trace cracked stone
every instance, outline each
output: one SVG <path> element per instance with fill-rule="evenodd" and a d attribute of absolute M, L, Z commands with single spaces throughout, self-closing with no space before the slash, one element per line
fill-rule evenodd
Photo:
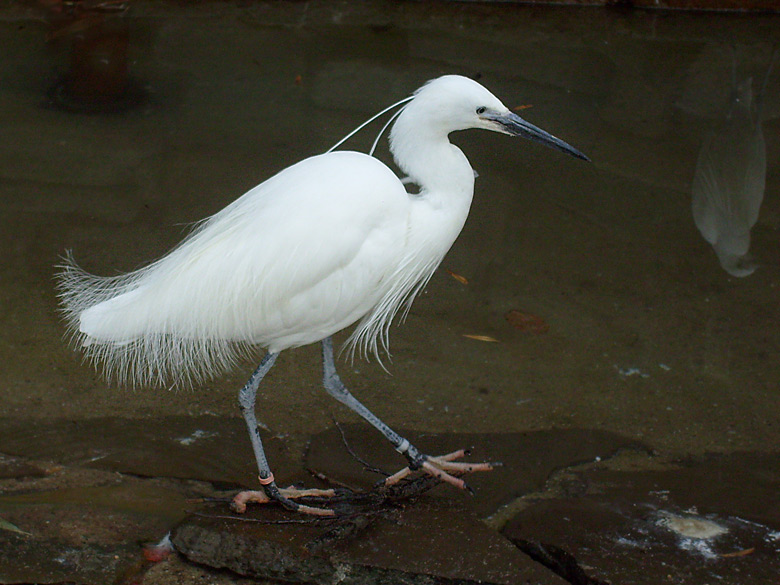
<path fill-rule="evenodd" d="M 430 585 L 513 584 L 564 585 L 564 581 L 531 560 L 495 531 L 487 527 L 462 506 L 440 498 L 424 497 L 400 508 L 395 516 L 378 520 L 355 538 L 309 554 L 305 546 L 323 532 L 322 528 L 306 524 L 270 524 L 290 519 L 290 514 L 274 506 L 255 506 L 242 518 L 226 518 L 223 505 L 209 508 L 204 515 L 190 516 L 174 530 L 172 537 L 176 549 L 192 561 L 211 567 L 230 569 L 239 575 L 325 585 L 336 582 L 346 585 Z"/>
<path fill-rule="evenodd" d="M 558 548 L 572 555 L 591 578 L 612 583 L 698 585 L 705 583 L 776 585 L 780 566 L 780 461 L 776 454 L 740 453 L 680 462 L 673 469 L 625 471 L 595 467 L 579 472 L 590 490 L 583 497 L 571 499 L 542 499 L 532 502 L 511 521 L 504 531 L 509 538 L 528 548 Z"/>

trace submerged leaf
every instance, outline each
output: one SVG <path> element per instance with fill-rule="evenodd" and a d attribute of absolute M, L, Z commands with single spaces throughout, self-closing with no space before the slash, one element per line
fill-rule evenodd
<path fill-rule="evenodd" d="M 468 285 L 469 280 L 465 277 L 450 270 L 446 270 L 447 273 L 453 278 L 460 283 L 464 285 Z"/>
<path fill-rule="evenodd" d="M 475 340 L 486 342 L 492 342 L 496 343 L 500 341 L 492 336 L 483 335 L 463 334 L 463 338 L 464 337 Z"/>
<path fill-rule="evenodd" d="M 517 310 L 510 310 L 504 315 L 507 322 L 515 328 L 535 334 L 542 334 L 549 331 L 549 325 L 540 317 L 533 314 Z"/>

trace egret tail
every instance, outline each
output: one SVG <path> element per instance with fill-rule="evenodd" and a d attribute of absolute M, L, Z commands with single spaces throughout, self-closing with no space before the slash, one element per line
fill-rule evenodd
<path fill-rule="evenodd" d="M 154 265 L 131 273 L 112 277 L 100 277 L 87 273 L 76 264 L 70 253 L 64 259 L 57 276 L 59 293 L 73 344 L 81 348 L 86 358 L 100 368 L 109 380 L 140 385 L 189 385 L 215 376 L 234 367 L 237 361 L 249 352 L 250 346 L 246 343 L 208 337 L 189 336 L 168 332 L 158 319 L 159 313 L 168 304 L 143 280 L 149 277 Z"/>

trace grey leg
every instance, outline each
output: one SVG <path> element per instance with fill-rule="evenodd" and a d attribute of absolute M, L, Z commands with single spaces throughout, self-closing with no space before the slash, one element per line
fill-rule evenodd
<path fill-rule="evenodd" d="M 273 477 L 263 447 L 258 427 L 255 411 L 255 405 L 258 388 L 264 377 L 275 363 L 279 353 L 268 352 L 263 358 L 260 364 L 239 393 L 239 400 L 240 408 L 248 428 L 251 442 L 257 463 L 261 483 L 268 481 L 273 482 Z"/>
<path fill-rule="evenodd" d="M 398 452 L 406 456 L 412 469 L 418 469 L 422 467 L 427 457 L 419 452 L 409 441 L 399 435 L 384 423 L 352 395 L 340 379 L 336 371 L 334 358 L 332 338 L 328 337 L 322 340 L 323 366 L 323 384 L 328 394 L 332 396 L 358 414 L 378 430 L 388 439 Z"/>
<path fill-rule="evenodd" d="M 234 511 L 241 512 L 245 511 L 247 502 L 266 503 L 273 500 L 292 510 L 320 516 L 331 516 L 335 514 L 333 510 L 314 507 L 295 502 L 290 498 L 311 497 L 331 497 L 336 493 L 332 490 L 320 490 L 316 489 L 302 490 L 291 488 L 279 489 L 276 484 L 265 454 L 259 432 L 255 411 L 255 405 L 258 388 L 264 377 L 275 363 L 278 353 L 269 352 L 264 357 L 258 367 L 239 393 L 239 404 L 248 429 L 259 472 L 259 481 L 263 488 L 261 492 L 255 491 L 247 491 L 241 492 L 234 497 L 232 506 Z"/>
<path fill-rule="evenodd" d="M 255 405 L 258 387 L 275 362 L 279 354 L 270 352 L 265 355 L 260 364 L 239 393 L 239 404 L 248 429 L 258 468 L 262 491 L 247 491 L 237 494 L 233 500 L 233 510 L 243 513 L 248 502 L 266 503 L 273 500 L 292 510 L 319 516 L 335 516 L 334 509 L 315 507 L 293 501 L 292 498 L 332 498 L 336 491 L 315 489 L 303 490 L 292 488 L 278 489 L 264 451 L 255 413 Z M 360 415 L 385 436 L 401 454 L 409 460 L 409 466 L 385 480 L 385 484 L 389 485 L 398 481 L 414 470 L 422 468 L 425 472 L 461 488 L 467 488 L 464 481 L 446 472 L 464 473 L 474 471 L 487 471 L 493 467 L 489 464 L 454 463 L 453 459 L 459 458 L 466 454 L 463 450 L 439 457 L 430 457 L 421 453 L 405 439 L 392 430 L 349 393 L 336 372 L 331 337 L 322 340 L 324 367 L 324 385 L 328 393 Z"/>
<path fill-rule="evenodd" d="M 384 480 L 385 485 L 390 485 L 404 478 L 412 471 L 421 469 L 427 473 L 457 487 L 471 491 L 464 481 L 448 472 L 459 474 L 477 471 L 490 471 L 494 464 L 486 463 L 476 464 L 452 461 L 466 455 L 466 450 L 461 450 L 438 457 L 433 457 L 423 454 L 406 439 L 397 434 L 377 417 L 351 394 L 340 379 L 336 371 L 333 352 L 332 338 L 328 337 L 322 340 L 323 364 L 323 384 L 329 394 L 358 414 L 378 430 L 389 440 L 396 450 L 407 458 L 409 466 Z"/>

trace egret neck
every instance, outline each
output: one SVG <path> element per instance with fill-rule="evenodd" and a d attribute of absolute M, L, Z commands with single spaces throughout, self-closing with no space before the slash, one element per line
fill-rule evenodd
<path fill-rule="evenodd" d="M 417 123 L 419 117 L 409 114 L 413 104 L 409 105 L 398 119 L 391 132 L 391 151 L 397 164 L 420 188 L 419 194 L 411 196 L 411 233 L 427 242 L 429 251 L 443 256 L 458 236 L 467 218 L 472 200 L 474 187 L 474 172 L 463 152 L 449 141 L 447 132 L 436 126 Z"/>

